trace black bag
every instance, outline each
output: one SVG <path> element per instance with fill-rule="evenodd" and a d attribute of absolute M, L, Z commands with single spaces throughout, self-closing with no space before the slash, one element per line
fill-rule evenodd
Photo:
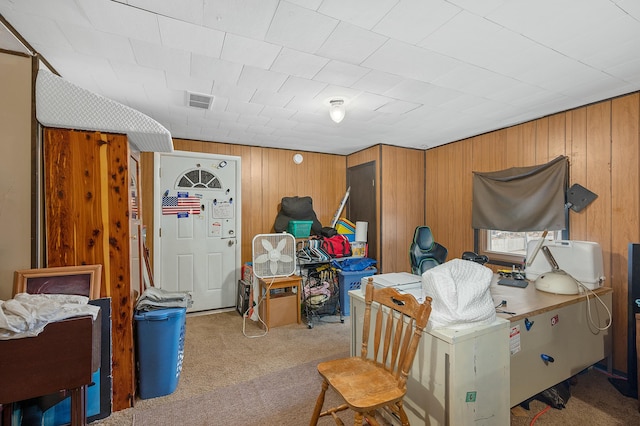
<path fill-rule="evenodd" d="M 301 197 L 296 196 L 292 197 L 282 197 L 280 210 L 276 218 L 274 226 L 275 232 L 283 232 L 287 230 L 290 220 L 306 220 L 313 221 L 311 230 L 311 234 L 320 235 L 322 229 L 322 225 L 317 218 L 316 214 L 313 209 L 312 198 L 308 196 Z"/>

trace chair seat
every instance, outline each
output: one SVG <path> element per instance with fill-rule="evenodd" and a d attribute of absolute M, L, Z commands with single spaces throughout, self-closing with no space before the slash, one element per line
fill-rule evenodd
<path fill-rule="evenodd" d="M 398 388 L 398 381 L 390 372 L 370 361 L 357 357 L 349 357 L 320 363 L 317 368 L 320 373 L 342 397 L 352 409 L 366 411 L 374 410 L 399 400 L 403 398 L 405 393 Z"/>

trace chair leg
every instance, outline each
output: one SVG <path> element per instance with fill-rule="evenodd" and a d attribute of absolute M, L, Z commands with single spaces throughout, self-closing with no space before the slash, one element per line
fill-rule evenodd
<path fill-rule="evenodd" d="M 410 426 L 410 424 L 407 416 L 405 410 L 404 410 L 402 401 L 400 401 L 396 403 L 396 405 L 401 422 L 402 426 Z"/>
<path fill-rule="evenodd" d="M 362 426 L 363 418 L 363 413 L 359 412 L 355 412 L 354 421 L 354 426 Z"/>
<path fill-rule="evenodd" d="M 325 394 L 327 390 L 329 385 L 327 381 L 323 379 L 321 391 L 317 399 L 312 418 L 310 422 L 310 426 L 316 426 L 324 403 Z"/>

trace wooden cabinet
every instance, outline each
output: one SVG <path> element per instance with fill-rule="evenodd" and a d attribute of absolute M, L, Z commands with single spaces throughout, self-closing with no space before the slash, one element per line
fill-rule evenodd
<path fill-rule="evenodd" d="M 131 174 L 129 168 L 131 153 L 126 135 L 62 129 L 44 129 L 44 198 L 46 265 L 50 267 L 95 264 L 103 264 L 101 296 L 112 298 L 112 352 L 113 412 L 132 406 L 135 387 L 133 340 L 133 311 L 132 260 L 139 262 L 140 257 L 139 248 L 139 212 L 133 222 L 131 215 Z M 139 276 L 139 266 L 133 272 L 133 276 Z"/>

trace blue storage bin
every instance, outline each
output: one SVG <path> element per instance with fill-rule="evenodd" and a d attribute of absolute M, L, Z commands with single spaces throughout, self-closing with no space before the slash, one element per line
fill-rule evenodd
<path fill-rule="evenodd" d="M 181 371 L 184 354 L 184 342 L 186 322 L 186 308 L 167 308 L 150 311 L 138 311 L 134 316 L 136 328 L 136 340 L 138 375 L 138 391 L 140 398 L 147 399 L 172 394 L 176 389 Z"/>
<path fill-rule="evenodd" d="M 350 316 L 349 298 L 348 291 L 361 288 L 361 278 L 374 275 L 378 270 L 374 267 L 368 267 L 367 269 L 360 271 L 346 271 L 338 270 L 340 291 L 339 298 L 340 308 L 343 316 Z"/>

